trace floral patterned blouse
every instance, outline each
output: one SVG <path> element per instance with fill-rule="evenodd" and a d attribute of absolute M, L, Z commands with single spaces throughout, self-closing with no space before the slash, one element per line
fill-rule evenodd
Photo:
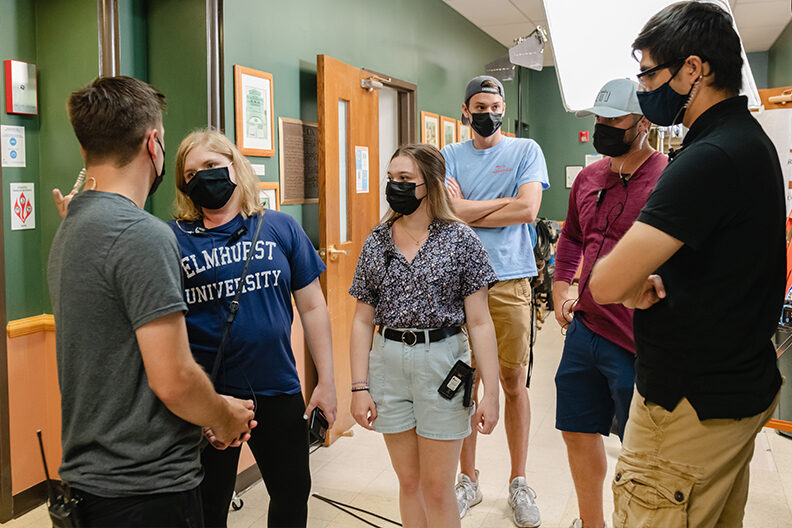
<path fill-rule="evenodd" d="M 375 324 L 398 328 L 416 328 L 427 329 L 458 326 L 465 324 L 464 299 L 481 288 L 497 283 L 497 277 L 490 263 L 489 256 L 474 231 L 464 224 L 443 222 L 436 220 L 429 225 L 429 235 L 410 264 L 393 242 L 391 229 L 392 222 L 383 223 L 374 228 L 364 243 L 349 293 L 357 299 L 375 307 Z"/>

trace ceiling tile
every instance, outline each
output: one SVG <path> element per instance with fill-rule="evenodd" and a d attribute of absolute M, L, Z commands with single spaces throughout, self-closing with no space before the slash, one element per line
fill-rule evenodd
<path fill-rule="evenodd" d="M 792 18 L 792 13 L 789 1 L 778 1 L 755 3 L 744 3 L 740 0 L 733 11 L 736 22 L 739 29 L 749 27 L 766 26 L 780 26 L 782 29 Z"/>
<path fill-rule="evenodd" d="M 777 26 L 756 26 L 752 27 L 738 29 L 746 52 L 750 52 L 765 51 L 769 49 L 775 41 L 780 33 L 784 29 Z"/>
<path fill-rule="evenodd" d="M 517 23 L 483 26 L 480 28 L 499 42 L 508 48 L 513 46 L 516 38 L 527 36 L 533 31 L 535 27 L 533 23 L 527 22 L 522 23 Z"/>
<path fill-rule="evenodd" d="M 542 0 L 510 0 L 512 4 L 533 22 L 544 19 L 546 19 L 546 16 Z"/>
<path fill-rule="evenodd" d="M 528 22 L 519 10 L 508 0 L 489 0 L 485 1 L 477 0 L 444 0 L 448 5 L 457 11 L 469 20 L 475 25 L 483 29 L 485 26 L 523 22 Z"/>

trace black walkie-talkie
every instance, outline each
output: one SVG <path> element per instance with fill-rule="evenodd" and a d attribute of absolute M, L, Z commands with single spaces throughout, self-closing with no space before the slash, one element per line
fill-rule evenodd
<path fill-rule="evenodd" d="M 48 511 L 54 528 L 79 528 L 82 526 L 78 519 L 77 507 L 79 503 L 79 499 L 73 497 L 68 484 L 60 482 L 53 481 L 50 477 L 46 460 L 41 430 L 37 430 L 37 435 L 41 453 L 46 479 L 49 500 Z"/>

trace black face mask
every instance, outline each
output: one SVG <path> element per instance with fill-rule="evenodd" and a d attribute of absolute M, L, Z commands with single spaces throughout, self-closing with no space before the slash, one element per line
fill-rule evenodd
<path fill-rule="evenodd" d="M 222 208 L 228 201 L 232 195 L 237 185 L 230 180 L 228 167 L 215 168 L 198 171 L 194 174 L 193 178 L 186 184 L 185 192 L 198 207 L 215 210 Z"/>
<path fill-rule="evenodd" d="M 392 180 L 388 180 L 386 187 L 386 198 L 392 210 L 397 213 L 404 215 L 410 215 L 418 208 L 423 198 L 419 199 L 415 196 L 416 188 L 420 185 L 410 182 L 399 182 Z"/>
<path fill-rule="evenodd" d="M 149 191 L 148 196 L 152 196 L 156 191 L 159 186 L 163 180 L 165 173 L 165 165 L 163 160 L 163 169 L 161 173 L 158 176 L 155 162 L 153 157 L 151 157 L 152 163 L 154 167 L 155 178 Z M 163 153 L 163 159 L 165 156 L 165 152 L 163 147 L 161 143 L 158 138 L 154 138 L 160 147 Z"/>
<path fill-rule="evenodd" d="M 668 81 L 656 89 L 648 92 L 638 92 L 637 95 L 639 104 L 643 113 L 651 123 L 661 126 L 669 126 L 682 123 L 685 114 L 685 110 L 689 104 L 691 99 L 691 95 L 695 84 L 691 87 L 687 94 L 680 94 L 673 89 L 670 85 L 671 80 L 678 74 L 682 67 L 680 67 L 672 76 Z"/>
<path fill-rule="evenodd" d="M 593 145 L 596 151 L 601 154 L 612 157 L 618 157 L 626 154 L 629 150 L 635 138 L 630 143 L 624 140 L 627 130 L 634 128 L 637 124 L 627 129 L 623 129 L 597 123 L 595 129 L 593 140 Z"/>
<path fill-rule="evenodd" d="M 471 113 L 472 119 L 471 125 L 474 131 L 483 137 L 488 137 L 492 135 L 501 127 L 503 114 L 488 112 L 483 112 L 481 113 Z"/>

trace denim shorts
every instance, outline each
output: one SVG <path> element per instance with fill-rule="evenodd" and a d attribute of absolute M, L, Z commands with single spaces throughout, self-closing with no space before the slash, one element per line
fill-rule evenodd
<path fill-rule="evenodd" d="M 556 417 L 556 428 L 562 431 L 582 433 L 599 433 L 607 437 L 612 430 L 622 438 L 628 416 L 634 388 L 635 375 L 634 368 L 634 354 L 592 331 L 576 315 L 567 332 L 562 356 L 555 379 L 557 392 Z"/>
<path fill-rule="evenodd" d="M 471 417 L 474 407 L 463 407 L 463 391 L 461 387 L 450 401 L 438 393 L 438 388 L 458 359 L 470 365 L 471 353 L 466 332 L 461 332 L 434 343 L 420 343 L 410 346 L 399 341 L 386 339 L 379 333 L 375 333 L 374 344 L 369 356 L 369 380 L 370 394 L 377 407 L 377 417 L 373 423 L 374 430 L 386 434 L 395 434 L 415 428 L 418 435 L 426 438 L 438 440 L 456 440 L 466 438 L 471 432 Z M 426 330 L 413 330 L 417 333 Z"/>

